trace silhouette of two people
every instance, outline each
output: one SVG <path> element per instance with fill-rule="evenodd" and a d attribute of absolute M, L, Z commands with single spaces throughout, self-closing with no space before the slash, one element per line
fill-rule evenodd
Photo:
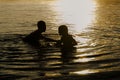
<path fill-rule="evenodd" d="M 24 39 L 23 37 L 23 41 L 33 46 L 40 47 L 42 46 L 40 42 L 40 40 L 42 40 L 50 42 L 56 42 L 56 46 L 67 48 L 71 48 L 76 45 L 77 45 L 77 41 L 76 43 L 75 39 L 73 39 L 72 35 L 69 35 L 68 33 L 68 29 L 66 25 L 63 25 L 59 26 L 58 30 L 59 34 L 61 37 L 61 39 L 60 40 L 56 40 L 49 38 L 48 38 L 44 36 L 43 35 L 42 33 L 46 31 L 46 23 L 43 21 L 38 21 L 37 25 L 38 29 L 25 37 Z"/>
<path fill-rule="evenodd" d="M 78 44 L 77 43 L 73 37 L 68 32 L 68 27 L 65 25 L 60 25 L 58 29 L 58 32 L 61 37 L 61 38 L 60 40 L 56 40 L 49 38 L 46 37 L 41 34 L 46 31 L 46 23 L 43 21 L 38 21 L 37 25 L 38 29 L 25 37 L 24 39 L 23 37 L 23 41 L 31 45 L 36 47 L 40 47 L 41 45 L 40 40 L 43 40 L 51 42 L 56 42 L 56 45 L 54 46 L 60 47 L 61 51 L 61 60 L 63 64 L 63 68 L 65 64 L 66 65 L 69 64 L 69 63 L 71 60 L 73 56 L 73 54 L 75 51 L 76 50 L 74 46 Z M 45 56 L 43 56 L 44 52 L 44 51 L 39 53 L 42 55 L 39 55 L 39 59 L 41 59 Z M 69 74 L 69 72 L 62 72 L 61 74 L 66 75 L 64 74 Z M 44 71 L 43 74 L 41 71 L 41 75 L 43 76 L 45 75 Z M 44 66 L 45 65 L 41 66 L 44 67 Z"/>

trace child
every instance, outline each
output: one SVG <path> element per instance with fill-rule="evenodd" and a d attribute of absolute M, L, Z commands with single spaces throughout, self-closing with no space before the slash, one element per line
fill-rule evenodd
<path fill-rule="evenodd" d="M 50 41 L 55 42 L 57 41 L 49 38 L 47 38 L 41 34 L 46 31 L 46 23 L 43 21 L 38 21 L 37 25 L 38 29 L 30 34 L 24 38 L 23 37 L 23 41 L 28 43 L 34 46 L 41 46 L 40 40 Z"/>
<path fill-rule="evenodd" d="M 76 45 L 77 45 L 77 41 L 76 43 L 75 39 L 73 39 L 72 35 L 69 35 L 68 33 L 68 29 L 66 25 L 61 25 L 58 30 L 59 34 L 60 36 L 61 34 L 61 40 L 58 41 L 57 44 L 66 48 L 71 48 Z"/>

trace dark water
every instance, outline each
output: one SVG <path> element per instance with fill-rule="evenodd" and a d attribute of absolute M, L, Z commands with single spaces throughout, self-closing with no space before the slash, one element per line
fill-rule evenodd
<path fill-rule="evenodd" d="M 22 38 L 35 29 L 34 26 L 36 26 L 36 22 L 40 19 L 45 19 L 43 20 L 47 21 L 48 29 L 45 36 L 50 37 L 55 39 L 59 39 L 59 35 L 57 33 L 57 28 L 58 24 L 62 23 L 61 18 L 57 13 L 61 13 L 59 10 L 56 12 L 50 8 L 53 4 L 52 2 L 49 6 L 47 2 L 46 2 L 38 5 L 39 4 L 27 4 L 27 2 L 24 6 L 23 3 L 22 3 L 18 5 L 10 3 L 1 3 L 0 8 L 0 29 L 1 27 L 0 34 L 0 80 L 58 80 L 112 80 L 120 80 L 119 73 L 120 75 L 120 26 L 120 7 L 120 1 L 116 0 L 96 0 L 96 5 L 95 10 L 93 13 L 95 14 L 95 18 L 91 26 L 87 26 L 86 32 L 82 31 L 78 34 L 78 31 L 76 35 L 78 37 L 75 39 L 81 42 L 75 47 L 77 48 L 72 50 L 68 52 L 66 48 L 65 51 L 53 46 L 47 46 L 39 49 L 35 49 L 28 45 L 22 42 Z M 74 20 L 73 23 L 66 23 L 69 25 L 73 27 L 75 23 L 74 24 Z M 63 16 L 63 21 L 68 20 L 68 21 L 65 22 L 69 22 L 69 20 L 64 18 Z M 17 8 L 15 7 L 21 7 L 19 8 L 15 9 Z"/>

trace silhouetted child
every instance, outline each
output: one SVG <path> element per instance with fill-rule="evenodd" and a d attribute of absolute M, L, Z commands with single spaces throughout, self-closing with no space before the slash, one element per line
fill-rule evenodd
<path fill-rule="evenodd" d="M 23 37 L 23 41 L 28 43 L 34 46 L 41 46 L 40 40 L 50 41 L 55 42 L 57 41 L 49 38 L 47 38 L 41 34 L 46 31 L 46 23 L 43 21 L 38 21 L 37 25 L 38 29 L 25 37 L 24 39 Z"/>
<path fill-rule="evenodd" d="M 58 30 L 60 36 L 61 34 L 61 39 L 57 42 L 57 46 L 60 46 L 61 48 L 61 59 L 62 63 L 61 67 L 64 67 L 62 68 L 66 67 L 66 71 L 61 72 L 62 75 L 69 75 L 70 71 L 68 70 L 67 69 L 66 65 L 70 65 L 69 64 L 72 60 L 74 57 L 74 55 L 72 55 L 76 52 L 76 48 L 73 46 L 77 45 L 77 41 L 76 43 L 75 39 L 73 39 L 72 35 L 68 34 L 68 29 L 66 25 L 62 25 L 60 26 L 59 26 Z"/>
<path fill-rule="evenodd" d="M 69 35 L 68 33 L 68 29 L 66 25 L 61 25 L 58 30 L 59 34 L 60 36 L 61 34 L 61 41 L 60 39 L 57 43 L 57 45 L 68 48 L 72 48 L 73 46 L 77 45 L 77 41 L 76 43 L 75 39 L 73 39 L 72 35 Z"/>

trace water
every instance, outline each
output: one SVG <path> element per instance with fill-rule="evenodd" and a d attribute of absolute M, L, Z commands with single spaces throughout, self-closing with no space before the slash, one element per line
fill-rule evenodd
<path fill-rule="evenodd" d="M 0 79 L 3 80 L 57 80 L 55 79 L 62 80 L 119 80 L 120 68 L 120 27 L 119 29 L 120 23 L 120 12 L 119 8 L 120 1 L 116 0 L 90 0 L 82 1 L 84 0 L 79 1 L 67 0 L 36 0 L 33 2 L 32 0 L 28 1 L 15 1 L 17 0 L 11 1 L 6 0 L 4 1 L 0 1 Z M 64 24 L 69 25 L 69 32 L 77 37 L 74 38 L 79 42 L 74 51 L 66 51 L 65 53 L 59 48 L 53 46 L 49 46 L 39 49 L 35 49 L 28 45 L 22 42 L 22 38 L 28 34 L 36 29 L 36 24 L 38 20 L 45 20 L 47 24 L 47 30 L 45 34 L 47 36 L 56 39 L 60 39 L 57 30 L 59 25 Z"/>

